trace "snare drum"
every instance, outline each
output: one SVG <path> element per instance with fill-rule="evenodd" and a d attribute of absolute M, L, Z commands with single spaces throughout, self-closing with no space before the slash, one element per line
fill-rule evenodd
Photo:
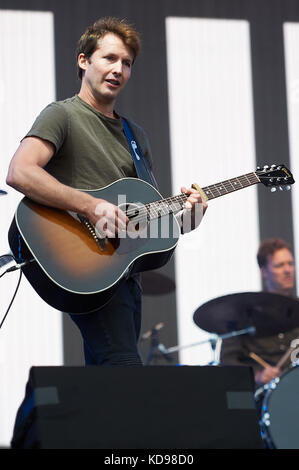
<path fill-rule="evenodd" d="M 260 424 L 262 433 L 262 437 L 267 447 L 274 449 L 299 449 L 299 366 L 296 366 L 283 373 L 280 377 L 273 380 L 264 387 L 265 392 L 261 409 L 261 417 Z"/>

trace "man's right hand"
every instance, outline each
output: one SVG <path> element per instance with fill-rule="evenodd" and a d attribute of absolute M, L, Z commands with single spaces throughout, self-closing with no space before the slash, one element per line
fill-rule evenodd
<path fill-rule="evenodd" d="M 94 212 L 88 219 L 94 224 L 98 238 L 115 238 L 117 235 L 119 230 L 125 231 L 129 220 L 125 213 L 118 207 L 111 203 L 105 200 L 101 199 L 97 199 L 95 203 Z"/>

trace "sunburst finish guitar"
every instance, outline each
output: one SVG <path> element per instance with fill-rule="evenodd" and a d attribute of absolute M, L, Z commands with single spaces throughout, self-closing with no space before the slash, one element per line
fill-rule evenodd
<path fill-rule="evenodd" d="M 22 269 L 29 282 L 45 302 L 59 310 L 72 313 L 86 313 L 99 308 L 109 301 L 116 291 L 119 283 L 123 277 L 129 273 L 136 273 L 161 267 L 168 262 L 179 240 L 180 228 L 174 215 L 183 208 L 188 196 L 183 194 L 164 199 L 154 187 L 140 179 L 124 178 L 98 190 L 87 192 L 93 196 L 106 200 L 121 207 L 126 213 L 130 221 L 131 229 L 115 238 L 103 240 L 98 237 L 94 227 L 85 219 L 79 216 L 75 217 L 67 212 L 42 205 L 24 197 L 19 204 L 9 231 L 8 237 L 11 250 L 18 263 L 25 263 Z M 284 165 L 272 166 L 200 189 L 203 196 L 207 201 L 258 183 L 273 187 L 290 185 L 294 183 L 293 176 Z M 119 205 L 120 197 L 125 203 Z"/>

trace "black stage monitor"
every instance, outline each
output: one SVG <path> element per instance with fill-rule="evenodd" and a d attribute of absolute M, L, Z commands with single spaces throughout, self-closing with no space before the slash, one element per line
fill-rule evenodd
<path fill-rule="evenodd" d="M 138 367 L 108 367 L 89 366 L 85 367 L 32 367 L 26 389 L 26 396 L 18 411 L 11 448 L 72 449 L 237 449 L 262 448 L 257 412 L 255 406 L 252 370 L 246 367 L 212 366 L 160 366 Z"/>

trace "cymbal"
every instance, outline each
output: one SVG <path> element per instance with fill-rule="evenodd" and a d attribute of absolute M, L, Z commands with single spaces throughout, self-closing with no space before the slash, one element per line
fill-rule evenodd
<path fill-rule="evenodd" d="M 149 271 L 147 271 L 142 273 L 141 280 L 142 290 L 144 295 L 154 296 L 155 295 L 162 295 L 170 293 L 175 290 L 175 284 L 173 280 L 163 274 Z"/>
<path fill-rule="evenodd" d="M 204 330 L 221 335 L 226 333 L 243 329 L 252 326 L 256 327 L 256 336 L 264 337 L 273 335 L 291 330 L 299 326 L 299 301 L 295 298 L 273 293 L 263 292 L 245 292 L 243 293 L 232 294 L 217 298 L 207 302 L 201 306 L 194 312 L 193 319 L 197 326 Z"/>

